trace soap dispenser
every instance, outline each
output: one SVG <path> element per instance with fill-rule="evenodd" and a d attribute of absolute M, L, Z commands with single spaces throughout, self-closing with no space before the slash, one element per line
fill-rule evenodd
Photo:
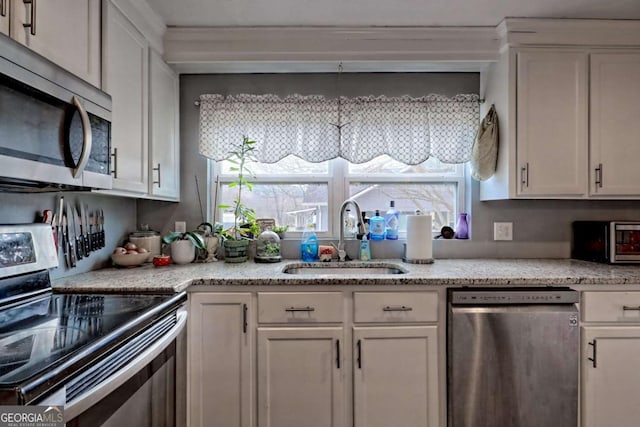
<path fill-rule="evenodd" d="M 379 210 L 375 210 L 375 216 L 370 218 L 370 236 L 372 241 L 379 241 L 384 240 L 385 236 L 385 223 L 384 218 L 381 217 Z"/>

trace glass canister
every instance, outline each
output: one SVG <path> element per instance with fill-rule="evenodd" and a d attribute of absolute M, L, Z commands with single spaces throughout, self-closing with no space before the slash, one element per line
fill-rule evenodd
<path fill-rule="evenodd" d="M 268 228 L 259 235 L 256 242 L 256 251 L 255 262 L 262 263 L 269 263 L 281 261 L 281 249 L 279 236 L 269 228 Z"/>
<path fill-rule="evenodd" d="M 145 229 L 131 233 L 129 236 L 129 241 L 134 244 L 141 248 L 145 248 L 149 252 L 149 256 L 147 262 L 151 262 L 153 259 L 153 257 L 161 254 L 161 238 L 160 233 L 150 230 L 143 230 Z"/>

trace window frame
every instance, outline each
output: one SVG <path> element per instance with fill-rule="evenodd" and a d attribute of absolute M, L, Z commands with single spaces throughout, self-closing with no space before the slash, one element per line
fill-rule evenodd
<path fill-rule="evenodd" d="M 326 174 L 319 173 L 309 174 L 256 174 L 252 182 L 258 184 L 287 184 L 298 183 L 327 185 L 328 193 L 328 216 L 327 231 L 316 231 L 319 238 L 324 239 L 337 239 L 339 235 L 339 212 L 341 204 L 348 198 L 350 183 L 375 184 L 391 184 L 396 183 L 419 184 L 455 183 L 457 188 L 456 210 L 454 216 L 463 211 L 467 196 L 467 169 L 466 164 L 455 164 L 456 175 L 431 175 L 427 176 L 417 173 L 400 175 L 394 174 L 349 174 L 349 162 L 341 158 L 328 160 L 328 170 Z M 207 217 L 213 221 L 213 195 L 217 194 L 219 199 L 221 187 L 236 179 L 233 174 L 222 174 L 221 162 L 208 159 L 207 212 Z M 300 238 L 303 232 L 286 232 L 293 239 Z M 219 185 L 217 192 L 213 191 L 212 185 Z M 217 212 L 215 218 L 219 221 L 221 212 Z M 401 233 L 400 238 L 405 239 L 407 233 Z"/>

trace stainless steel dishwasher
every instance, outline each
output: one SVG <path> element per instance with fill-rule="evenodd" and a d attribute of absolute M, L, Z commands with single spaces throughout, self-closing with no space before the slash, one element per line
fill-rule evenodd
<path fill-rule="evenodd" d="M 578 292 L 568 288 L 550 287 L 504 288 L 455 288 L 448 291 L 447 347 L 448 427 L 578 427 L 578 384 L 579 362 Z"/>

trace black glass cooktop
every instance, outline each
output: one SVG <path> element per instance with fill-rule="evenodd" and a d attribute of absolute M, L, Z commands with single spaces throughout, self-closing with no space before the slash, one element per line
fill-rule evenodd
<path fill-rule="evenodd" d="M 101 341 L 117 340 L 112 335 L 134 321 L 138 322 L 142 314 L 170 299 L 172 295 L 100 295 L 78 294 L 48 294 L 33 300 L 0 311 L 0 388 L 23 382 L 61 363 L 71 356 Z"/>

